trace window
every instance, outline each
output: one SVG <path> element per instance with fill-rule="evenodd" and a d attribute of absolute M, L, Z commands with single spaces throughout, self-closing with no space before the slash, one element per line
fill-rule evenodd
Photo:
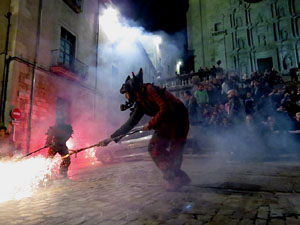
<path fill-rule="evenodd" d="M 75 49 L 76 37 L 62 27 L 61 30 L 60 50 L 59 53 L 59 63 L 62 64 L 68 68 L 72 68 L 74 64 Z"/>
<path fill-rule="evenodd" d="M 214 31 L 217 32 L 222 30 L 222 24 L 220 23 L 215 23 L 214 26 Z"/>
<path fill-rule="evenodd" d="M 77 13 L 80 13 L 82 10 L 82 0 L 64 0 L 65 3 Z"/>

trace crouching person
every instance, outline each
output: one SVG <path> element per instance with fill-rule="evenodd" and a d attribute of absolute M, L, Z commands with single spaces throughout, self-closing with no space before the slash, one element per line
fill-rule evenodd
<path fill-rule="evenodd" d="M 165 180 L 167 181 L 167 190 L 177 190 L 190 183 L 190 179 L 186 173 L 181 170 L 183 151 L 189 129 L 189 121 L 188 112 L 183 103 L 166 90 L 148 83 L 143 85 L 143 72 L 141 68 L 137 77 L 133 73 L 133 78 L 128 77 L 119 92 L 124 95 L 127 100 L 126 105 L 122 105 L 121 110 L 126 110 L 127 108 L 131 108 L 132 112 L 129 119 L 118 129 L 110 136 L 113 138 L 123 135 L 130 131 L 141 119 L 145 114 L 154 117 L 142 128 L 145 130 L 149 130 L 153 129 L 155 131 L 149 143 L 148 150 L 152 158 L 156 165 L 161 171 Z M 107 141 L 103 141 L 99 146 L 105 146 L 110 143 Z"/>
<path fill-rule="evenodd" d="M 48 155 L 48 157 L 53 158 L 58 152 L 62 157 L 62 161 L 60 165 L 60 174 L 62 178 L 67 178 L 68 176 L 68 169 L 71 163 L 70 156 L 67 156 L 69 153 L 66 143 L 73 133 L 73 130 L 71 125 L 65 123 L 63 115 L 57 115 L 56 122 L 55 126 L 51 126 L 48 130 L 47 135 L 46 146 L 49 146 Z"/>

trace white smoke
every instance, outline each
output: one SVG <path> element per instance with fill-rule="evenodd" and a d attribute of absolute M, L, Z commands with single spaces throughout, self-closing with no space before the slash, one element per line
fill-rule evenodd
<path fill-rule="evenodd" d="M 139 27 L 133 22 L 121 16 L 112 4 L 103 9 L 99 18 L 100 30 L 102 33 L 100 37 L 101 43 L 99 47 L 100 66 L 99 70 L 98 79 L 100 83 L 100 90 L 104 97 L 103 100 L 108 118 L 112 118 L 110 122 L 114 130 L 128 119 L 128 112 L 120 112 L 119 105 L 125 101 L 124 96 L 121 95 L 119 91 L 127 76 L 138 72 L 139 68 L 143 68 L 144 74 L 144 83 L 155 83 L 158 76 L 172 76 L 175 71 L 175 62 L 182 57 L 184 43 L 182 34 L 178 34 L 171 36 L 162 31 L 153 33 L 147 32 L 141 27 Z"/>

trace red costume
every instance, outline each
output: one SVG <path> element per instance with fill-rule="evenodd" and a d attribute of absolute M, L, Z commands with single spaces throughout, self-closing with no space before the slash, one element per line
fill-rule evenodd
<path fill-rule="evenodd" d="M 189 129 L 189 122 L 188 113 L 183 103 L 169 92 L 151 84 L 139 84 L 135 88 L 128 91 L 133 98 L 135 105 L 129 119 L 124 125 L 111 135 L 112 138 L 125 134 L 133 128 L 140 120 L 143 116 L 145 114 L 153 117 L 148 124 L 148 129 L 154 129 L 155 131 L 149 143 L 148 150 L 157 167 L 161 170 L 166 180 L 171 184 L 175 182 L 183 184 L 191 182 L 185 172 L 180 169 L 182 162 L 183 148 L 186 141 Z M 127 92 L 126 88 L 126 84 L 129 80 L 127 79 L 120 92 Z"/>

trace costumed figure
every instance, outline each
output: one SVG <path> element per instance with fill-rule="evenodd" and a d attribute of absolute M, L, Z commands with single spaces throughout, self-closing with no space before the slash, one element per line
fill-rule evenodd
<path fill-rule="evenodd" d="M 73 133 L 73 130 L 71 125 L 65 123 L 62 115 L 57 115 L 56 122 L 55 126 L 51 126 L 48 130 L 47 135 L 46 146 L 50 147 L 48 151 L 48 157 L 53 158 L 58 152 L 62 157 L 69 154 L 68 147 L 67 149 L 66 143 Z M 63 177 L 67 177 L 68 169 L 71 163 L 70 156 L 64 158 L 63 159 L 60 165 L 60 175 Z"/>
<path fill-rule="evenodd" d="M 136 76 L 132 72 L 133 78 L 128 77 L 120 89 L 120 93 L 125 95 L 127 101 L 125 105 L 121 105 L 122 112 L 130 107 L 131 111 L 130 118 L 117 130 L 111 135 L 111 139 L 125 134 L 138 124 L 138 123 L 145 114 L 153 118 L 143 127 L 143 130 L 149 130 L 153 129 L 154 133 L 149 143 L 148 150 L 152 158 L 156 165 L 161 171 L 165 180 L 167 181 L 167 190 L 176 190 L 190 183 L 190 179 L 186 173 L 181 170 L 182 159 L 184 146 L 186 142 L 189 129 L 189 119 L 188 112 L 183 103 L 169 92 L 164 89 L 149 83 L 143 84 L 143 72 L 142 67 Z M 99 145 L 104 146 L 109 145 L 109 141 L 105 141 Z M 117 143 L 119 140 L 115 140 Z"/>

